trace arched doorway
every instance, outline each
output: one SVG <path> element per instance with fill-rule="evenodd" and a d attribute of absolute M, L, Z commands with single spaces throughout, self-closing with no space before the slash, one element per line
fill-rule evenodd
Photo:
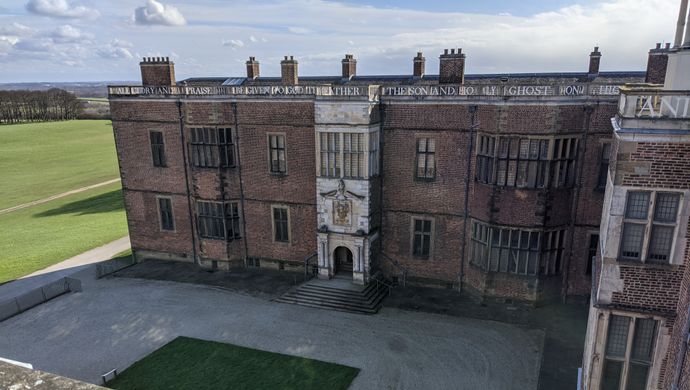
<path fill-rule="evenodd" d="M 352 276 L 353 270 L 353 256 L 351 251 L 347 247 L 341 246 L 336 248 L 334 252 L 335 264 L 335 273 L 339 275 L 344 275 Z"/>

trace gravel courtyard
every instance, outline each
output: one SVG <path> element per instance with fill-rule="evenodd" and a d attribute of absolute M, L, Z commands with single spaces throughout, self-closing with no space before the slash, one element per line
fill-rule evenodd
<path fill-rule="evenodd" d="M 61 297 L 0 323 L 0 356 L 33 364 L 38 369 L 93 383 L 100 383 L 100 375 L 114 368 L 121 371 L 179 335 L 224 342 L 270 351 L 302 356 L 360 368 L 361 372 L 352 385 L 351 389 L 537 389 L 543 337 L 542 332 L 501 323 L 384 308 L 378 315 L 368 316 L 322 310 L 276 303 L 263 299 L 211 287 L 180 283 L 122 278 L 93 279 L 88 269 L 82 273 L 84 291 Z"/>

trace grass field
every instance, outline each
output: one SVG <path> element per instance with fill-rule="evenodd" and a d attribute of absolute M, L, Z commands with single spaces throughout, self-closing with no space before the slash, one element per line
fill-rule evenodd
<path fill-rule="evenodd" d="M 122 237 L 128 234 L 120 183 L 101 187 L 63 198 L 6 214 L 0 215 L 0 283 L 25 275 Z"/>
<path fill-rule="evenodd" d="M 254 390 L 293 389 L 305 390 L 314 389 L 343 390 L 348 388 L 353 379 L 357 376 L 359 369 L 321 361 L 268 352 L 221 343 L 183 337 L 179 337 L 134 364 L 115 379 L 105 384 L 110 388 L 123 390 L 154 389 L 250 389 Z"/>
<path fill-rule="evenodd" d="M 0 126 L 0 209 L 10 207 L 119 177 L 119 174 L 111 123 L 105 120 L 80 120 L 78 121 L 50 122 Z"/>

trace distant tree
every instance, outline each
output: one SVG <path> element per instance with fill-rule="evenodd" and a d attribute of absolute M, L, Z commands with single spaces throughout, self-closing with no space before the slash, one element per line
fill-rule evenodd
<path fill-rule="evenodd" d="M 6 124 L 41 121 L 51 121 L 75 119 L 79 115 L 81 108 L 81 104 L 75 95 L 67 91 L 60 89 L 52 89 L 45 91 L 13 90 L 0 91 L 0 123 Z"/>

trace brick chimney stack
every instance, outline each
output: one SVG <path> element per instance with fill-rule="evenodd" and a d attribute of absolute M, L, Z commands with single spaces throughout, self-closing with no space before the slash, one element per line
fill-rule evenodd
<path fill-rule="evenodd" d="M 440 55 L 440 62 L 439 83 L 446 84 L 450 83 L 463 84 L 464 80 L 465 54 L 462 54 L 459 47 L 456 54 L 455 49 L 450 49 L 450 54 L 448 49 L 445 49 L 443 54 Z"/>
<path fill-rule="evenodd" d="M 424 76 L 425 72 L 425 57 L 423 57 L 423 53 L 418 51 L 416 57 L 413 58 L 413 77 L 416 78 L 421 78 Z"/>
<path fill-rule="evenodd" d="M 599 75 L 600 62 L 602 55 L 600 51 L 599 52 L 599 47 L 594 47 L 594 51 L 591 52 L 590 55 L 588 75 L 590 77 L 595 77 Z"/>
<path fill-rule="evenodd" d="M 285 56 L 281 63 L 281 73 L 282 83 L 285 85 L 298 85 L 298 61 L 294 60 L 293 56 Z"/>
<path fill-rule="evenodd" d="M 352 54 L 346 54 L 344 59 L 342 61 L 342 79 L 350 79 L 356 75 L 356 67 L 357 61 Z"/>
<path fill-rule="evenodd" d="M 246 61 L 247 78 L 250 79 L 255 79 L 259 77 L 260 75 L 259 62 L 255 60 L 255 57 L 251 56 L 247 62 Z"/>
<path fill-rule="evenodd" d="M 660 43 L 657 43 L 655 48 L 651 49 L 649 53 L 645 81 L 646 83 L 659 84 L 664 84 L 668 59 L 668 55 L 670 51 L 670 43 L 667 43 L 663 48 Z"/>
<path fill-rule="evenodd" d="M 140 64 L 141 73 L 143 86 L 172 86 L 176 84 L 174 69 L 174 63 L 167 57 L 144 57 Z"/>

